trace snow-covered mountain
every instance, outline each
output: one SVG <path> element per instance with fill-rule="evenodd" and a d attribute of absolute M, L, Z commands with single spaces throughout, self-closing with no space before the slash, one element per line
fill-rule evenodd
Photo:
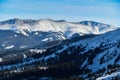
<path fill-rule="evenodd" d="M 45 68 L 46 76 L 48 71 L 48 74 L 55 77 L 58 75 L 63 75 L 63 77 L 68 76 L 73 76 L 77 75 L 80 79 L 95 80 L 95 79 L 99 80 L 104 79 L 111 79 L 109 80 L 120 78 L 119 76 L 120 68 L 120 35 L 120 29 L 116 29 L 118 30 L 111 31 L 104 34 L 99 35 L 87 38 L 73 42 L 61 44 L 58 45 L 50 48 L 46 50 L 41 54 L 38 54 L 38 53 L 29 58 L 21 60 L 22 61 L 11 62 L 10 61 L 9 66 L 5 64 L 6 65 L 2 65 L 1 69 L 7 69 L 13 72 L 12 67 L 16 67 L 16 69 L 14 70 L 26 72 L 27 71 L 22 69 L 26 67 L 27 64 L 27 68 L 31 70 L 36 69 L 37 69 L 39 73 L 38 75 L 42 74 L 39 72 L 38 68 L 41 68 L 41 66 Z M 56 71 L 58 70 L 58 72 L 56 75 Z M 51 71 L 51 73 L 49 73 L 50 69 Z M 24 54 L 28 54 L 26 53 L 24 52 Z M 29 74 L 28 72 L 27 75 Z M 47 69 L 46 67 L 47 65 Z M 62 66 L 62 70 L 61 68 Z M 33 76 L 35 76 L 34 74 Z M 44 73 L 44 70 L 43 71 Z M 14 72 L 13 73 L 14 75 Z M 16 73 L 17 75 L 17 72 Z"/>
<path fill-rule="evenodd" d="M 56 41 L 61 41 L 67 39 L 73 38 L 77 36 L 89 35 L 92 34 L 92 35 L 101 34 L 109 31 L 117 29 L 114 26 L 101 23 L 97 22 L 89 21 L 84 21 L 79 23 L 79 22 L 74 23 L 72 22 L 67 22 L 63 20 L 59 20 L 43 19 L 37 20 L 25 19 L 27 20 L 20 19 L 16 19 L 16 18 L 14 19 L 3 21 L 0 22 L 0 51 L 5 50 L 5 51 L 7 50 L 22 49 L 31 48 L 38 45 L 44 45 L 46 43 Z"/>
<path fill-rule="evenodd" d="M 119 75 L 120 69 L 120 36 L 120 29 L 113 31 L 97 36 L 83 40 L 82 40 L 68 44 L 61 46 L 59 46 L 53 49 L 48 50 L 46 53 L 52 53 L 44 57 L 45 61 L 48 62 L 51 60 L 53 60 L 52 63 L 56 63 L 60 61 L 61 62 L 72 62 L 79 65 L 79 66 L 81 70 L 80 76 L 84 77 L 84 79 L 93 80 L 97 79 L 98 80 L 110 80 L 114 79 L 116 80 L 116 75 L 117 76 L 117 78 L 120 78 L 118 75 Z M 110 75 L 111 73 L 111 77 Z M 100 77 L 98 78 L 96 77 Z"/>
<path fill-rule="evenodd" d="M 105 31 L 106 33 L 107 28 L 109 31 L 109 27 L 110 29 L 112 25 L 108 25 L 106 24 L 93 21 L 81 21 L 80 24 L 87 25 L 88 26 L 92 26 L 94 28 L 98 28 L 98 31 L 102 32 L 100 31 Z"/>
<path fill-rule="evenodd" d="M 108 78 L 107 74 L 108 75 L 114 77 L 113 75 L 117 73 L 118 73 L 119 76 L 120 66 L 119 68 L 120 61 L 119 56 L 120 58 L 120 29 L 111 25 L 106 24 L 98 22 L 90 21 L 72 22 L 68 22 L 63 20 L 59 20 L 43 19 L 37 20 L 25 19 L 27 20 L 19 19 L 10 19 L 12 20 L 1 21 L 0 23 L 0 79 L 7 79 L 11 76 L 13 76 L 14 77 L 17 75 L 21 76 L 21 73 L 26 73 L 27 77 L 31 72 L 31 71 L 35 72 L 34 70 L 38 71 L 38 75 L 37 77 L 42 75 L 39 71 L 43 70 L 42 74 L 43 73 L 46 73 L 43 77 L 47 75 L 51 69 L 52 72 L 50 72 L 49 76 L 53 76 L 53 75 L 58 77 L 61 75 L 62 77 L 71 76 L 76 76 L 76 75 L 81 79 L 82 78 L 90 80 L 98 79 L 97 80 Z M 58 71 L 59 69 L 58 74 L 50 74 L 52 73 L 56 73 L 57 69 Z M 2 75 L 4 75 L 3 78 L 1 78 Z M 71 72 L 67 72 L 67 70 L 69 71 Z M 29 73 L 26 71 L 30 71 Z M 35 76 L 34 74 L 31 75 Z"/>
<path fill-rule="evenodd" d="M 66 34 L 66 38 L 68 38 L 72 37 L 73 34 L 78 33 L 81 35 L 90 34 L 99 34 L 103 33 L 116 29 L 114 26 L 101 23 L 89 21 L 90 22 L 84 22 L 84 21 L 79 23 L 79 22 L 74 23 L 72 22 L 67 22 L 63 20 L 56 20 L 46 19 L 34 20 L 26 19 L 28 20 L 16 19 L 13 19 L 9 20 L 0 22 L 0 29 L 3 30 L 10 30 L 14 31 L 19 32 L 27 36 L 28 36 L 30 35 L 25 32 L 26 31 L 30 32 L 35 31 L 40 31 L 47 32 L 51 31 L 56 32 L 62 32 L 65 36 Z"/>

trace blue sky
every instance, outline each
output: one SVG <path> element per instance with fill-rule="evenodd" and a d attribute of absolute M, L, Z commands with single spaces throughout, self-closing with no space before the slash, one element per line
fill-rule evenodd
<path fill-rule="evenodd" d="M 63 19 L 67 21 L 74 22 L 78 22 L 84 20 L 89 20 L 101 22 L 117 26 L 120 26 L 120 0 L 0 0 L 0 21 L 14 18 L 31 19 L 36 19 L 49 18 L 57 20 Z"/>

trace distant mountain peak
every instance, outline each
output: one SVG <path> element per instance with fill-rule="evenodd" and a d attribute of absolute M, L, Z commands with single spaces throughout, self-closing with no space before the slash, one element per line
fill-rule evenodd
<path fill-rule="evenodd" d="M 36 22 L 38 20 L 27 19 L 23 19 L 13 18 L 15 19 L 10 19 L 5 21 L 1 21 L 0 23 L 1 25 L 10 24 L 18 24 L 31 23 Z"/>
<path fill-rule="evenodd" d="M 112 25 L 111 25 L 99 22 L 93 21 L 82 21 L 78 23 L 89 26 L 94 26 L 92 27 L 104 25 L 110 26 L 114 26 Z"/>
<path fill-rule="evenodd" d="M 21 19 L 16 18 L 12 19 L 0 22 L 0 29 L 4 30 L 8 29 L 6 30 L 17 30 L 17 32 L 24 32 L 24 29 L 27 29 L 29 31 L 40 31 L 47 32 L 51 31 L 58 32 L 60 31 L 63 32 L 69 39 L 73 34 L 78 33 L 81 35 L 82 32 L 82 35 L 87 34 L 99 34 L 103 33 L 116 29 L 116 27 L 106 24 L 93 21 L 82 21 L 79 23 L 68 22 L 64 20 L 53 20 L 48 18 L 46 19 L 33 20 L 31 19 Z"/>

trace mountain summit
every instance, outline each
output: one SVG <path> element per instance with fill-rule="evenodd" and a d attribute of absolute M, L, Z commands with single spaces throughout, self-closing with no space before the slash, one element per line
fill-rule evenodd
<path fill-rule="evenodd" d="M 0 30 L 11 30 L 23 33 L 24 34 L 25 34 L 24 30 L 33 31 L 40 31 L 47 32 L 51 31 L 56 32 L 61 32 L 68 38 L 72 37 L 73 34 L 77 33 L 81 35 L 92 34 L 99 34 L 104 33 L 115 29 L 117 28 L 111 25 L 101 23 L 92 21 L 83 21 L 79 23 L 77 22 L 75 23 L 71 22 L 67 22 L 63 20 L 59 20 L 45 19 L 36 20 L 26 19 L 27 20 L 20 19 L 14 18 L 16 19 L 13 19 L 5 21 L 0 22 Z"/>

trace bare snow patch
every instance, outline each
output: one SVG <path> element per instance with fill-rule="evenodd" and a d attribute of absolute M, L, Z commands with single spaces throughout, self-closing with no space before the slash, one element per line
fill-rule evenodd
<path fill-rule="evenodd" d="M 17 37 L 17 35 L 14 35 L 14 37 Z"/>
<path fill-rule="evenodd" d="M 2 58 L 0 58 L 0 62 L 2 62 Z"/>
<path fill-rule="evenodd" d="M 25 46 L 27 45 L 23 45 L 19 47 L 22 49 L 27 47 Z"/>
<path fill-rule="evenodd" d="M 33 35 L 38 35 L 38 32 L 37 32 Z"/>
<path fill-rule="evenodd" d="M 10 45 L 10 46 L 5 47 L 5 49 L 10 49 L 14 47 L 14 45 Z"/>
<path fill-rule="evenodd" d="M 120 72 L 114 72 L 116 73 L 112 73 L 112 74 L 101 77 L 100 77 L 95 80 L 112 80 L 113 77 L 120 75 Z"/>
<path fill-rule="evenodd" d="M 46 50 L 34 49 L 30 49 L 30 52 L 41 53 L 46 51 Z"/>
<path fill-rule="evenodd" d="M 43 42 L 50 40 L 47 38 L 44 39 L 40 41 L 44 41 Z"/>
<path fill-rule="evenodd" d="M 28 58 L 27 57 L 24 53 L 23 56 L 24 58 Z"/>

